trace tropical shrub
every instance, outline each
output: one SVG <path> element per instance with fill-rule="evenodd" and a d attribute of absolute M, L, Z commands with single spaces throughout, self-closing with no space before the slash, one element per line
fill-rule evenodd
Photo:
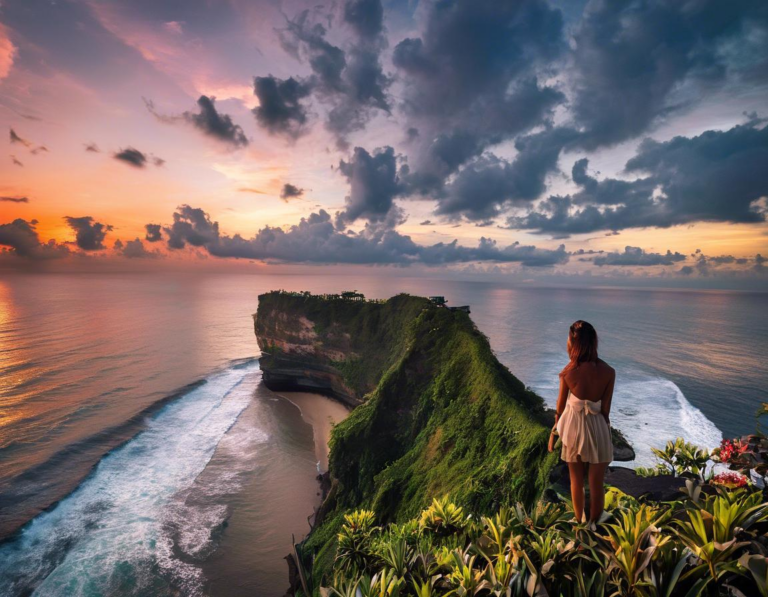
<path fill-rule="evenodd" d="M 703 480 L 710 457 L 708 450 L 700 448 L 692 444 L 686 442 L 681 437 L 673 441 L 668 441 L 664 449 L 650 448 L 659 461 L 656 470 L 677 476 L 687 473 L 696 475 Z"/>
<path fill-rule="evenodd" d="M 500 508 L 494 515 L 476 518 L 465 515 L 463 509 L 444 498 L 435 500 L 418 518 L 399 524 L 374 526 L 367 511 L 348 515 L 340 533 L 332 579 L 320 594 L 335 597 L 357 596 L 431 597 L 436 596 L 574 597 L 631 596 L 666 597 L 708 595 L 768 595 L 768 504 L 753 486 L 734 489 L 721 484 L 706 493 L 698 482 L 689 478 L 685 500 L 644 504 L 609 487 L 606 502 L 608 519 L 598 526 L 575 522 L 571 508 L 565 503 L 541 503 L 528 511 L 521 505 Z"/>

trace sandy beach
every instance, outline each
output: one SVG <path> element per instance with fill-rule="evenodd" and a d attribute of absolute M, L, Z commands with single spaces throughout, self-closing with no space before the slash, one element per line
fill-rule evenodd
<path fill-rule="evenodd" d="M 300 411 L 303 419 L 313 427 L 314 433 L 315 452 L 317 456 L 320 473 L 328 470 L 328 444 L 333 426 L 345 419 L 349 411 L 344 405 L 323 395 L 304 392 L 281 392 L 277 394 L 294 404 Z"/>

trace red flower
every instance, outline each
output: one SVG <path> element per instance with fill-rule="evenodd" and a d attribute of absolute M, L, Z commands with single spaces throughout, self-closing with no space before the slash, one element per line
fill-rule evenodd
<path fill-rule="evenodd" d="M 749 443 L 745 441 L 739 440 L 738 439 L 735 443 L 735 447 L 739 455 L 745 454 L 750 448 Z"/>
<path fill-rule="evenodd" d="M 719 460 L 724 463 L 730 462 L 734 454 L 735 450 L 735 446 L 733 440 L 723 439 L 719 448 L 718 453 Z"/>
<path fill-rule="evenodd" d="M 736 472 L 724 472 L 716 475 L 712 478 L 711 483 L 731 488 L 738 488 L 748 486 L 749 482 L 746 476 Z"/>
<path fill-rule="evenodd" d="M 738 439 L 733 440 L 725 439 L 721 441 L 720 448 L 714 451 L 719 460 L 724 463 L 730 463 L 737 459 L 740 456 L 748 452 L 750 448 L 749 443 Z"/>

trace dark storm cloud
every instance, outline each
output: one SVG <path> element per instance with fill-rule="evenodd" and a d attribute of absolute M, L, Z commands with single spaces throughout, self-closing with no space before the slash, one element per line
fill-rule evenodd
<path fill-rule="evenodd" d="M 347 146 L 346 136 L 350 133 L 364 128 L 377 109 L 390 113 L 390 107 L 387 91 L 393 80 L 384 73 L 380 58 L 381 49 L 386 46 L 386 40 L 383 36 L 383 10 L 380 0 L 347 1 L 342 9 L 344 22 L 350 27 L 354 35 L 346 51 L 327 40 L 328 29 L 320 22 L 316 22 L 315 15 L 308 10 L 303 11 L 293 19 L 287 20 L 285 29 L 279 31 L 280 40 L 284 49 L 297 59 L 308 63 L 313 73 L 309 83 L 315 96 L 328 107 L 325 127 L 337 137 L 337 145 L 345 150 Z M 330 24 L 332 15 L 323 15 Z"/>
<path fill-rule="evenodd" d="M 465 2 L 455 0 L 428 5 L 424 13 L 420 35 L 405 39 L 395 46 L 392 59 L 403 80 L 402 107 L 410 126 L 420 131 L 401 176 L 409 194 L 438 200 L 437 213 L 480 221 L 542 196 L 547 176 L 556 170 L 561 150 L 592 149 L 641 135 L 665 115 L 692 102 L 710 88 L 717 89 L 734 77 L 756 76 L 756 61 L 768 65 L 765 52 L 753 51 L 767 45 L 768 4 L 748 0 L 726 4 L 712 0 L 591 2 L 584 10 L 583 20 L 575 25 L 574 49 L 566 48 L 561 13 L 543 2 Z M 671 190 L 672 180 L 652 176 L 640 181 L 597 180 L 587 174 L 585 162 L 581 179 L 577 170 L 573 180 L 584 188 L 572 197 L 552 197 L 528 218 L 512 220 L 527 229 L 548 228 L 557 235 L 602 229 L 614 230 L 629 227 L 631 219 L 638 218 L 648 226 L 667 226 L 700 218 L 674 213 L 666 219 L 652 189 Z M 489 148 L 514 138 L 519 153 L 512 163 L 489 154 Z M 541 83 L 560 68 L 568 85 L 556 88 Z M 563 126 L 550 127 L 554 107 L 567 105 Z M 520 137 L 534 127 L 543 125 L 546 132 Z M 703 214 L 705 219 L 721 220 L 719 215 Z M 671 198 L 666 207 L 679 201 Z"/>
<path fill-rule="evenodd" d="M 285 183 L 282 188 L 280 194 L 280 198 L 286 201 L 303 196 L 305 190 L 290 183 Z"/>
<path fill-rule="evenodd" d="M 188 205 L 181 205 L 176 211 L 173 216 L 174 221 L 172 225 L 164 228 L 167 238 L 167 244 L 170 249 L 182 249 L 188 244 L 198 247 L 217 242 L 219 236 L 218 223 L 211 222 L 209 216 L 201 209 L 192 207 Z"/>
<path fill-rule="evenodd" d="M 656 120 L 710 89 L 722 86 L 730 73 L 737 74 L 751 70 L 754 78 L 759 63 L 765 66 L 768 47 L 768 4 L 759 0 L 737 0 L 730 2 L 715 0 L 675 0 L 623 1 L 601 0 L 588 4 L 574 35 L 573 70 L 575 92 L 571 108 L 577 123 L 584 128 L 583 145 L 591 149 L 641 135 Z"/>
<path fill-rule="evenodd" d="M 427 133 L 413 142 L 418 144 L 403 177 L 411 192 L 438 199 L 437 213 L 477 220 L 495 216 L 511 204 L 533 200 L 544 190 L 544 179 L 556 166 L 560 150 L 576 136 L 575 130 L 549 127 L 543 132 L 516 138 L 517 157 L 512 164 L 487 153 L 487 149 L 549 121 L 554 108 L 566 99 L 560 90 L 540 83 L 536 76 L 537 68 L 558 57 L 564 48 L 560 15 L 542 2 L 513 5 L 487 2 L 473 3 L 451 2 L 440 8 L 433 5 L 421 38 L 404 40 L 395 49 L 393 61 L 406 76 L 404 109 L 411 122 Z"/>
<path fill-rule="evenodd" d="M 145 235 L 145 240 L 152 243 L 162 241 L 162 225 L 149 223 L 145 225 L 146 234 Z"/>
<path fill-rule="evenodd" d="M 20 218 L 6 224 L 0 224 L 0 246 L 5 247 L 12 255 L 33 260 L 43 260 L 67 257 L 70 253 L 69 248 L 65 245 L 57 243 L 52 239 L 46 243 L 41 243 L 36 228 L 37 220 L 25 220 Z"/>
<path fill-rule="evenodd" d="M 407 79 L 405 107 L 408 112 L 417 116 L 453 118 L 461 113 L 482 123 L 482 109 L 491 109 L 494 117 L 505 110 L 510 85 L 523 73 L 532 73 L 536 66 L 545 64 L 559 55 L 565 47 L 563 36 L 563 24 L 559 11 L 553 9 L 545 2 L 537 0 L 526 2 L 499 2 L 495 0 L 481 0 L 476 2 L 456 1 L 434 3 L 429 6 L 421 37 L 404 39 L 394 48 L 393 61 Z M 495 124 L 503 128 L 507 124 L 500 118 Z M 488 130 L 492 123 L 485 122 L 484 130 Z"/>
<path fill-rule="evenodd" d="M 259 124 L 271 134 L 285 136 L 292 139 L 296 139 L 306 131 L 307 117 L 307 108 L 301 101 L 309 96 L 311 90 L 310 85 L 292 77 L 284 80 L 278 79 L 270 75 L 265 77 L 255 77 L 254 82 L 254 91 L 261 104 L 252 110 Z"/>
<path fill-rule="evenodd" d="M 518 154 L 511 163 L 488 153 L 469 163 L 459 171 L 438 197 L 437 213 L 454 217 L 463 216 L 473 221 L 484 220 L 498 216 L 502 211 L 512 206 L 530 203 L 539 197 L 545 190 L 545 180 L 547 175 L 556 168 L 560 151 L 564 144 L 574 137 L 575 133 L 569 129 L 557 128 L 518 138 L 515 144 Z M 414 179 L 406 177 L 407 182 Z"/>
<path fill-rule="evenodd" d="M 345 210 L 338 214 L 338 224 L 342 226 L 353 222 L 360 218 L 364 218 L 372 222 L 381 222 L 389 217 L 394 207 L 394 198 L 402 189 L 397 173 L 397 165 L 394 149 L 389 146 L 375 150 L 372 155 L 360 147 L 356 147 L 350 162 L 340 161 L 339 170 L 347 179 L 350 185 L 350 193 L 345 199 Z"/>
<path fill-rule="evenodd" d="M 660 185 L 665 196 L 664 206 L 673 212 L 671 224 L 698 221 L 755 222 L 765 221 L 766 212 L 753 205 L 757 200 L 768 195 L 768 127 L 759 128 L 760 122 L 752 121 L 725 131 L 707 131 L 698 136 L 690 138 L 680 136 L 663 143 L 647 139 L 642 142 L 635 157 L 626 162 L 627 172 L 650 172 L 653 179 Z"/>
<path fill-rule="evenodd" d="M 312 87 L 324 94 L 331 94 L 337 92 L 341 92 L 343 87 L 342 74 L 346 66 L 346 57 L 344 51 L 326 40 L 327 29 L 323 24 L 311 22 L 310 17 L 310 11 L 304 10 L 293 20 L 288 19 L 284 30 L 279 31 L 279 39 L 284 50 L 299 60 L 307 60 L 313 73 Z"/>
<path fill-rule="evenodd" d="M 347 99 L 355 106 L 375 107 L 385 112 L 390 112 L 389 102 L 385 92 L 391 81 L 383 72 L 379 59 L 379 54 L 377 50 L 361 47 L 354 47 L 350 50 L 347 67 L 344 72 L 346 82 L 349 86 L 347 93 Z"/>
<path fill-rule="evenodd" d="M 209 97 L 202 94 L 197 101 L 199 112 L 195 113 L 187 111 L 178 116 L 170 116 L 161 114 L 157 112 L 152 100 L 144 100 L 148 110 L 160 121 L 169 124 L 173 124 L 177 122 L 185 122 L 192 125 L 206 135 L 235 147 L 246 147 L 249 142 L 241 126 L 234 123 L 231 116 L 218 112 L 215 106 L 215 97 Z"/>
<path fill-rule="evenodd" d="M 380 0 L 347 0 L 344 5 L 343 11 L 344 21 L 352 27 L 360 37 L 364 38 L 373 39 L 382 33 L 383 27 L 383 18 L 384 14 L 382 5 Z"/>
<path fill-rule="evenodd" d="M 744 264 L 748 262 L 748 258 L 737 258 L 732 255 L 723 255 L 719 256 L 709 257 L 708 260 L 712 263 L 716 265 L 729 264 Z"/>
<path fill-rule="evenodd" d="M 409 181 L 414 191 L 428 195 L 439 193 L 447 178 L 463 165 L 491 146 L 501 143 L 549 120 L 553 109 L 566 98 L 559 90 L 539 83 L 538 74 L 560 56 L 566 47 L 561 14 L 543 1 L 513 3 L 488 0 L 477 2 L 454 1 L 432 4 L 428 7 L 421 36 L 402 40 L 393 50 L 393 61 L 404 80 L 402 107 L 412 127 L 419 128 L 421 141 L 411 160 Z"/>
<path fill-rule="evenodd" d="M 132 147 L 128 147 L 113 154 L 113 157 L 130 165 L 137 168 L 144 168 L 147 162 L 147 156 L 142 152 Z"/>
<path fill-rule="evenodd" d="M 546 267 L 565 263 L 570 259 L 563 244 L 554 250 L 540 249 L 534 246 L 525 246 L 516 242 L 509 246 L 500 248 L 495 240 L 482 237 L 477 248 L 458 246 L 457 241 L 450 243 L 440 243 L 427 247 L 422 247 L 419 257 L 421 262 L 433 265 L 461 262 L 488 261 L 492 262 L 509 263 L 518 262 L 525 266 L 532 267 Z"/>
<path fill-rule="evenodd" d="M 323 210 L 312 214 L 286 230 L 268 226 L 260 230 L 249 240 L 239 235 L 229 236 L 220 234 L 218 225 L 202 210 L 185 205 L 178 208 L 174 216 L 175 231 L 182 241 L 174 246 L 169 242 L 170 248 L 182 248 L 185 242 L 204 248 L 213 256 L 241 258 L 296 263 L 394 264 L 398 265 L 421 264 L 435 265 L 481 261 L 504 263 L 518 263 L 530 267 L 545 267 L 568 262 L 569 256 L 562 245 L 554 251 L 515 243 L 506 247 L 499 247 L 493 240 L 482 238 L 477 247 L 461 247 L 455 242 L 424 246 L 414 243 L 410 237 L 400 234 L 389 226 L 378 223 L 369 223 L 358 233 L 335 227 L 330 214 Z"/>
<path fill-rule="evenodd" d="M 623 252 L 616 252 L 608 253 L 594 258 L 594 264 L 599 267 L 606 266 L 648 266 L 669 265 L 686 260 L 686 256 L 678 252 L 673 253 L 668 250 L 665 254 L 659 253 L 647 252 L 639 247 L 626 246 Z"/>
<path fill-rule="evenodd" d="M 7 196 L 0 196 L 0 202 L 23 203 L 29 203 L 29 198 L 25 197 Z"/>
<path fill-rule="evenodd" d="M 22 257 L 31 257 L 40 245 L 39 238 L 35 228 L 36 221 L 28 222 L 23 219 L 18 219 L 6 224 L 0 224 L 0 245 L 11 248 L 18 255 Z"/>
<path fill-rule="evenodd" d="M 610 179 L 599 181 L 586 173 L 587 161 L 581 160 L 574 165 L 573 180 L 583 188 L 572 196 L 552 196 L 538 204 L 536 209 L 523 216 L 511 216 L 508 221 L 509 227 L 559 235 L 640 227 L 665 227 L 702 221 L 715 222 L 748 223 L 765 222 L 766 206 L 759 201 L 768 195 L 768 169 L 764 166 L 768 161 L 768 128 L 760 128 L 760 122 L 753 120 L 726 131 L 707 131 L 696 137 L 676 137 L 664 143 L 647 139 L 641 143 L 635 156 L 626 163 L 625 171 L 632 173 L 648 173 L 647 177 L 629 181 Z"/>
<path fill-rule="evenodd" d="M 244 133 L 242 128 L 234 123 L 229 115 L 217 112 L 214 104 L 215 98 L 202 95 L 197 102 L 201 112 L 196 114 L 188 112 L 183 113 L 183 117 L 203 132 L 211 136 L 231 144 L 236 147 L 239 147 L 248 145 L 248 140 Z"/>
<path fill-rule="evenodd" d="M 77 217 L 65 216 L 65 220 L 76 235 L 75 243 L 81 249 L 85 251 L 94 251 L 107 249 L 103 242 L 108 232 L 113 230 L 112 225 L 107 225 L 97 222 L 90 216 Z"/>
<path fill-rule="evenodd" d="M 761 255 L 757 254 L 754 259 L 743 257 L 738 258 L 731 255 L 717 255 L 713 256 L 704 254 L 699 250 L 694 254 L 691 256 L 695 258 L 695 265 L 691 267 L 691 272 L 680 272 L 687 275 L 695 272 L 702 276 L 707 276 L 724 271 L 736 271 L 740 269 L 740 266 L 746 266 L 753 262 L 751 269 L 760 272 L 763 260 Z"/>
<path fill-rule="evenodd" d="M 588 174 L 589 159 L 583 158 L 574 163 L 572 170 L 572 179 L 574 183 L 582 187 L 582 191 L 575 193 L 572 197 L 573 203 L 577 205 L 591 204 L 600 205 L 614 205 L 643 202 L 652 194 L 657 183 L 651 178 L 638 179 L 633 181 L 627 181 L 616 179 L 607 179 L 600 181 Z"/>

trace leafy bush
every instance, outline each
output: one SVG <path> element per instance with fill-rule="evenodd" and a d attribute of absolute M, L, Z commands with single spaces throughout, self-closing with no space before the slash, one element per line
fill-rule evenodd
<path fill-rule="evenodd" d="M 708 461 L 710 461 L 710 455 L 708 451 L 686 442 L 681 437 L 673 441 L 668 441 L 664 449 L 651 448 L 652 452 L 660 462 L 656 469 L 660 471 L 665 470 L 666 474 L 671 474 L 679 476 L 685 473 L 690 473 L 699 476 L 703 481 Z"/>
<path fill-rule="evenodd" d="M 366 547 L 350 550 L 339 543 L 330 586 L 321 590 L 322 596 L 372 595 L 400 597 L 463 596 L 553 596 L 574 597 L 623 596 L 768 595 L 768 568 L 766 532 L 768 528 L 768 504 L 754 488 L 729 489 L 717 486 L 712 494 L 692 490 L 698 483 L 690 479 L 688 499 L 665 503 L 642 503 L 611 489 L 606 500 L 608 519 L 597 527 L 575 522 L 573 513 L 566 504 L 540 503 L 529 511 L 521 505 L 500 508 L 495 515 L 474 519 L 447 499 L 436 499 L 416 520 L 376 527 L 368 524 L 371 512 L 356 513 L 347 517 L 341 531 L 345 537 L 365 533 Z"/>

